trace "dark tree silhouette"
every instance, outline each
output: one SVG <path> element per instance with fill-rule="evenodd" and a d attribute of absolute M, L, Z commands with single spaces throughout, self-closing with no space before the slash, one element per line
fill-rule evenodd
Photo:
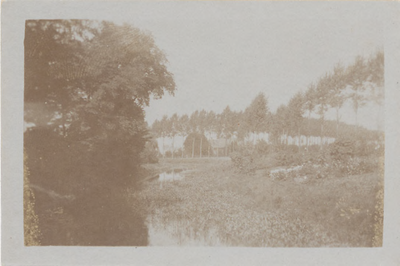
<path fill-rule="evenodd" d="M 43 193 L 37 197 L 37 208 L 40 221 L 53 218 L 46 216 L 46 208 L 61 207 L 65 209 L 65 216 L 73 220 L 72 225 L 66 225 L 61 221 L 56 221 L 53 226 L 43 228 L 43 244 L 56 245 L 145 245 L 147 240 L 144 222 L 127 204 L 124 192 L 128 186 L 134 187 L 137 180 L 136 171 L 140 164 L 140 156 L 147 139 L 147 126 L 144 120 L 143 107 L 149 104 L 150 97 L 161 98 L 165 92 L 174 94 L 175 86 L 172 74 L 166 68 L 166 57 L 155 44 L 152 36 L 128 25 L 118 26 L 109 22 L 97 22 L 82 20 L 27 20 L 26 24 L 25 45 L 25 121 L 36 124 L 34 128 L 25 132 L 24 145 L 28 158 L 26 162 L 30 172 L 30 183 L 47 191 L 54 191 L 59 194 L 73 195 L 74 200 L 61 202 L 46 198 Z"/>

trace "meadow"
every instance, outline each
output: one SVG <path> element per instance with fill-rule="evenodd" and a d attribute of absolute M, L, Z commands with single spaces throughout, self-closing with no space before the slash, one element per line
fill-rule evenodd
<path fill-rule="evenodd" d="M 183 179 L 178 181 L 160 182 L 156 180 L 144 182 L 140 192 L 130 193 L 132 202 L 141 202 L 136 207 L 147 216 L 147 225 L 149 229 L 149 243 L 155 245 L 182 245 L 276 247 L 368 247 L 381 245 L 381 230 L 383 202 L 383 173 L 376 171 L 364 174 L 339 177 L 326 175 L 322 178 L 310 178 L 304 181 L 292 174 L 289 178 L 279 179 L 272 178 L 270 173 L 274 168 L 270 165 L 256 169 L 253 174 L 241 173 L 235 169 L 230 158 L 188 158 L 186 159 L 162 159 L 156 164 L 149 164 L 144 167 L 151 174 L 173 169 L 185 169 Z M 152 230 L 162 234 L 167 241 L 153 241 Z"/>

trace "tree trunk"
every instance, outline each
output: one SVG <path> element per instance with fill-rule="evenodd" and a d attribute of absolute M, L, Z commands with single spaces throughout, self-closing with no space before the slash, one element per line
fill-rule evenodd
<path fill-rule="evenodd" d="M 225 138 L 225 156 L 227 156 L 227 138 Z"/>
<path fill-rule="evenodd" d="M 194 150 L 195 142 L 195 138 L 193 138 L 192 147 L 192 158 L 194 158 Z"/>
<path fill-rule="evenodd" d="M 257 133 L 253 132 L 253 150 L 255 150 L 256 142 L 257 141 L 256 138 L 256 134 Z"/>
<path fill-rule="evenodd" d="M 355 93 L 356 93 L 354 105 L 355 117 L 355 122 L 354 135 L 355 137 L 356 133 L 358 126 L 358 111 L 359 103 L 357 102 L 358 100 L 358 88 Z"/>
<path fill-rule="evenodd" d="M 324 130 L 324 117 L 322 117 L 321 124 L 321 133 L 320 131 L 321 138 L 321 142 L 320 146 L 321 144 L 321 149 L 323 149 L 323 144 Z"/>
<path fill-rule="evenodd" d="M 172 137 L 172 159 L 174 159 L 174 134 Z"/>
<path fill-rule="evenodd" d="M 200 148 L 200 158 L 202 158 L 202 137 L 201 135 Z"/>
<path fill-rule="evenodd" d="M 355 111 L 355 134 L 358 127 L 358 108 L 356 108 Z"/>
<path fill-rule="evenodd" d="M 163 154 L 163 158 L 165 158 L 165 147 L 164 140 L 164 136 L 162 136 L 162 140 Z"/>
<path fill-rule="evenodd" d="M 300 128 L 298 128 L 298 148 L 299 152 L 301 148 L 301 139 L 300 132 Z"/>
<path fill-rule="evenodd" d="M 288 132 L 285 132 L 285 143 L 287 147 L 288 144 Z"/>
<path fill-rule="evenodd" d="M 336 139 L 338 139 L 339 133 L 339 108 L 336 108 Z"/>

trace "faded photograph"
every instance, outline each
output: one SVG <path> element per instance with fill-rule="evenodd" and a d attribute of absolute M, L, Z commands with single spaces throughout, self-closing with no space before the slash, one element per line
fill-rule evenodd
<path fill-rule="evenodd" d="M 383 230 L 384 160 L 384 46 L 383 25 L 379 21 L 319 20 L 253 20 L 249 18 L 226 20 L 140 20 L 122 18 L 112 21 L 90 20 L 27 20 L 25 24 L 24 94 L 24 241 L 26 246 L 182 246 L 261 247 L 381 247 Z"/>

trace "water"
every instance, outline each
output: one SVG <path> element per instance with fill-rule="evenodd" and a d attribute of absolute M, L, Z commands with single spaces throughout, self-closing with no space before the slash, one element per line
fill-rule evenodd
<path fill-rule="evenodd" d="M 151 246 L 226 246 L 218 236 L 216 228 L 210 228 L 206 230 L 193 230 L 190 226 L 190 222 L 186 220 L 174 220 L 167 223 L 154 222 L 148 221 L 147 225 L 148 227 L 148 245 Z"/>
<path fill-rule="evenodd" d="M 158 177 L 158 181 L 163 182 L 169 181 L 173 181 L 182 180 L 184 177 L 183 169 L 174 169 L 172 170 L 160 173 Z"/>
<path fill-rule="evenodd" d="M 191 221 L 188 219 L 179 219 L 164 221 L 157 219 L 157 215 L 153 216 L 149 216 L 146 223 L 148 228 L 148 245 L 151 246 L 224 246 L 223 241 L 218 236 L 216 228 L 212 226 L 205 226 L 208 228 L 202 228 L 201 230 L 197 230 L 191 226 Z M 179 168 L 177 169 L 172 169 L 168 171 L 162 172 L 153 178 L 154 181 L 159 182 L 161 190 L 166 182 L 178 182 L 186 177 L 185 176 L 193 172 L 193 170 L 187 169 Z"/>

